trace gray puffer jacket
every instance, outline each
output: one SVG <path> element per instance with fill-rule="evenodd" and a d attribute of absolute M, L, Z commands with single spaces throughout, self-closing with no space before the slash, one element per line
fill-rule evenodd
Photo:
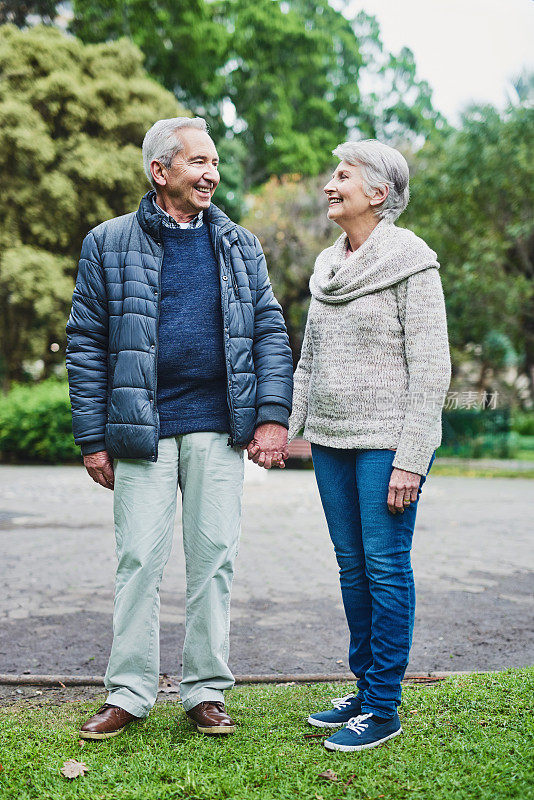
<path fill-rule="evenodd" d="M 141 458 L 156 461 L 158 453 L 159 423 L 157 404 L 157 368 L 160 283 L 163 252 L 160 215 L 154 210 L 149 192 L 142 198 L 138 211 L 106 221 L 89 232 L 83 243 L 71 313 L 67 325 L 67 363 L 75 442 L 81 446 L 83 454 L 106 450 L 114 458 Z M 229 445 L 245 445 L 252 439 L 256 425 L 270 420 L 286 426 L 291 409 L 293 362 L 281 309 L 272 292 L 264 255 L 256 237 L 230 220 L 222 211 L 212 204 L 204 213 L 220 270 L 221 297 L 231 430 Z"/>

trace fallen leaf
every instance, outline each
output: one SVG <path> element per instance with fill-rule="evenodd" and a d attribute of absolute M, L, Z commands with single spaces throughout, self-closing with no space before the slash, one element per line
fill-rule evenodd
<path fill-rule="evenodd" d="M 332 781 L 337 781 L 338 779 L 336 774 L 333 770 L 329 769 L 327 769 L 327 770 L 319 774 L 318 777 L 321 778 Z"/>
<path fill-rule="evenodd" d="M 85 740 L 81 739 L 79 739 L 79 745 L 80 747 L 84 747 L 85 745 Z"/>
<path fill-rule="evenodd" d="M 84 776 L 88 769 L 84 762 L 79 762 L 74 759 L 68 759 L 64 764 L 61 770 L 61 774 L 65 777 L 69 779 L 73 779 L 80 776 Z"/>

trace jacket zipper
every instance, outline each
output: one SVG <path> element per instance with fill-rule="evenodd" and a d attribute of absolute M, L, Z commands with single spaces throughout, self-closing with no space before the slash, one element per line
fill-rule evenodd
<path fill-rule="evenodd" d="M 223 283 L 226 284 L 225 297 L 221 297 L 222 303 L 224 334 L 224 339 L 225 355 L 227 378 L 227 396 L 230 412 L 230 420 L 231 434 L 227 443 L 231 448 L 235 443 L 235 415 L 232 395 L 228 347 L 229 349 L 229 313 L 228 290 L 228 275 L 230 271 L 227 260 L 222 236 L 219 234 L 217 244 L 222 253 L 223 261 L 226 272 L 226 276 L 223 270 Z"/>
<path fill-rule="evenodd" d="M 158 268 L 158 285 L 156 303 L 156 307 L 157 311 L 156 316 L 155 342 L 154 359 L 155 357 L 153 398 L 153 404 L 155 420 L 155 435 L 153 461 L 157 461 L 158 455 L 158 448 L 160 424 L 157 403 L 158 362 L 159 340 L 159 323 L 160 313 L 161 291 L 161 274 L 163 258 L 163 245 L 161 245 L 161 252 Z"/>

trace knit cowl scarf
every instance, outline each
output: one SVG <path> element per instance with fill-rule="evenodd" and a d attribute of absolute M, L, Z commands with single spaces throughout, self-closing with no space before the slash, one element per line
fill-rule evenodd
<path fill-rule="evenodd" d="M 436 253 L 420 238 L 411 231 L 401 228 L 385 220 L 381 220 L 359 248 L 346 257 L 347 236 L 344 232 L 332 246 L 322 251 L 316 259 L 314 271 L 310 280 L 310 290 L 313 297 L 322 302 L 333 304 L 340 304 L 389 287 L 422 270 L 440 267 Z"/>

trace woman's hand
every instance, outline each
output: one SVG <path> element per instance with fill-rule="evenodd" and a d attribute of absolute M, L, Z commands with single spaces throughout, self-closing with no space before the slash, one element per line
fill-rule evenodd
<path fill-rule="evenodd" d="M 393 514 L 400 513 L 404 513 L 404 508 L 417 500 L 419 484 L 420 486 L 421 475 L 396 468 L 393 468 L 389 484 L 389 490 L 387 500 L 388 509 Z"/>

